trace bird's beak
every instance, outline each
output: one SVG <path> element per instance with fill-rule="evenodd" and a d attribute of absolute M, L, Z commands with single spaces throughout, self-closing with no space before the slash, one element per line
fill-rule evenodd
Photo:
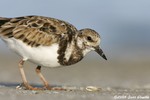
<path fill-rule="evenodd" d="M 107 59 L 101 48 L 98 46 L 95 48 L 95 50 L 100 56 L 106 60 L 107 60 Z"/>

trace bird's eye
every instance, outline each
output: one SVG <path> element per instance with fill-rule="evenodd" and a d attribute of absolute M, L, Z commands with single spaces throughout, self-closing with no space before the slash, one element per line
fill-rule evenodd
<path fill-rule="evenodd" d="M 87 38 L 88 41 L 92 41 L 92 39 L 89 35 Z"/>

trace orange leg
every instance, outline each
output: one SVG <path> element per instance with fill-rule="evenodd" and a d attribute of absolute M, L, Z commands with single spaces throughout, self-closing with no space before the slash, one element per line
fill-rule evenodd
<path fill-rule="evenodd" d="M 43 83 L 45 88 L 48 89 L 52 89 L 50 88 L 48 83 L 44 77 L 41 72 L 41 66 L 37 66 L 36 71 L 37 75 L 39 76 Z"/>
<path fill-rule="evenodd" d="M 46 88 L 48 90 L 67 90 L 60 87 L 50 87 L 48 83 L 44 77 L 41 72 L 41 66 L 37 66 L 36 71 L 36 72 L 44 84 L 44 88 Z"/>
<path fill-rule="evenodd" d="M 27 88 L 25 89 L 32 90 L 45 90 L 43 89 L 52 90 L 67 90 L 60 87 L 55 87 L 51 88 L 48 83 L 44 77 L 41 72 L 41 66 L 37 66 L 36 71 L 36 72 L 44 84 L 44 88 L 40 88 L 32 87 L 28 82 L 26 78 L 25 71 L 24 73 L 23 65 L 25 61 L 23 60 L 22 59 L 19 63 L 19 67 L 20 71 L 24 86 Z"/>
<path fill-rule="evenodd" d="M 26 89 L 33 90 L 38 90 L 38 88 L 35 88 L 30 85 L 29 84 L 26 78 L 25 73 L 23 67 L 23 65 L 25 61 L 23 60 L 22 59 L 19 63 L 19 68 L 23 82 L 23 83 L 26 88 Z"/>

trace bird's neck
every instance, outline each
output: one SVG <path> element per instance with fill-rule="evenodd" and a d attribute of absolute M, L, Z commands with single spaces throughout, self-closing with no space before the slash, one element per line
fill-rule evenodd
<path fill-rule="evenodd" d="M 80 37 L 78 37 L 77 40 L 76 45 L 77 43 L 77 47 L 82 51 L 83 56 L 84 56 L 91 51 L 93 50 L 91 48 L 86 46 L 84 43 L 83 39 Z"/>
<path fill-rule="evenodd" d="M 60 45 L 61 43 L 59 50 L 58 51 L 59 55 L 58 60 L 59 58 L 59 62 L 61 65 L 65 65 L 65 66 L 74 64 L 80 61 L 84 56 L 82 51 L 84 50 L 80 49 L 83 47 L 79 46 L 81 44 L 78 44 L 78 39 L 76 38 L 74 39 L 72 39 L 72 41 L 70 43 L 64 40 L 62 41 L 61 41 Z"/>

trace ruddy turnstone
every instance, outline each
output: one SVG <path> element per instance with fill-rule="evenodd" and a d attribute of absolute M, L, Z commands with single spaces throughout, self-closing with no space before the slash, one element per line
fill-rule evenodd
<path fill-rule="evenodd" d="M 37 65 L 36 72 L 43 82 L 46 89 L 51 89 L 51 88 L 48 83 L 44 77 L 41 73 L 41 66 L 49 67 L 51 68 L 63 66 L 66 66 L 74 64 L 82 60 L 85 55 L 89 52 L 94 50 L 95 51 L 106 60 L 108 60 L 107 59 L 102 50 L 99 46 L 100 42 L 100 36 L 97 32 L 93 30 L 88 28 L 79 30 L 77 30 L 74 26 L 67 22 L 53 18 L 46 17 L 40 16 L 23 16 L 25 17 L 8 18 L 4 18 L 0 17 L 0 36 L 3 41 L 8 45 L 8 47 L 22 57 L 22 58 L 19 63 L 19 67 L 24 86 L 28 89 L 30 90 L 34 90 L 39 89 L 29 85 L 24 72 L 23 65 L 25 61 L 29 61 L 36 64 Z"/>

